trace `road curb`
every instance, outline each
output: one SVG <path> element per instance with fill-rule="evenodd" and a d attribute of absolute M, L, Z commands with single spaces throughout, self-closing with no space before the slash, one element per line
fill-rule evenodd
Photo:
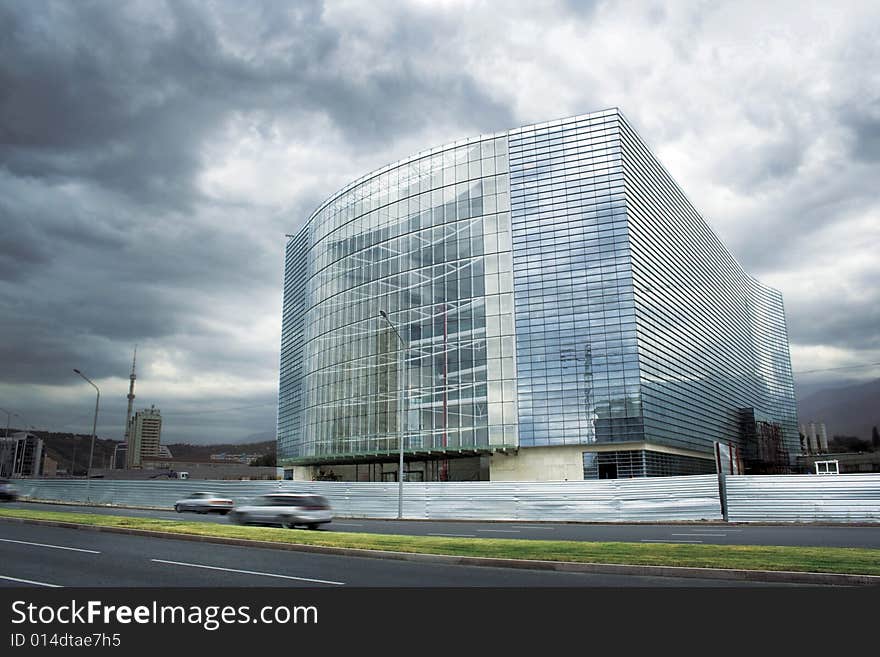
<path fill-rule="evenodd" d="M 209 536 L 117 527 L 104 527 L 70 522 L 8 517 L 3 516 L 0 520 L 28 524 L 161 538 L 213 543 L 237 546 L 373 558 L 379 558 L 438 564 L 587 573 L 712 579 L 777 583 L 797 583 L 817 585 L 852 586 L 880 586 L 880 576 L 837 573 L 824 573 L 791 571 L 735 570 L 711 568 L 613 564 L 526 560 L 399 552 L 358 548 L 346 548 Z"/>

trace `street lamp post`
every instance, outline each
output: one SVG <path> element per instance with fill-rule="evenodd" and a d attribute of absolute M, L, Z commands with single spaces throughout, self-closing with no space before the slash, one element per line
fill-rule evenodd
<path fill-rule="evenodd" d="M 78 369 L 72 370 L 95 388 L 97 393 L 95 410 L 93 422 L 93 429 L 91 439 L 91 443 L 89 460 L 87 472 L 87 501 L 90 501 L 90 489 L 91 473 L 94 449 L 96 433 L 96 427 L 99 407 L 100 393 L 98 386 L 87 377 Z"/>
<path fill-rule="evenodd" d="M 404 403 L 408 396 L 408 370 L 404 378 L 404 392 L 399 403 L 399 418 L 398 422 L 399 444 L 398 498 L 398 519 L 402 519 L 403 515 L 403 490 L 404 468 L 404 420 L 405 416 Z M 389 325 L 397 336 L 403 347 L 405 355 L 409 349 L 409 345 L 403 338 L 384 310 L 380 310 L 380 315 Z"/>

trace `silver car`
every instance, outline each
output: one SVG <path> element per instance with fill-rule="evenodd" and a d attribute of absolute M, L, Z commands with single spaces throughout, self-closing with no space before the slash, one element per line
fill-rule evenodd
<path fill-rule="evenodd" d="M 18 492 L 15 486 L 9 481 L 5 479 L 0 479 L 0 500 L 7 501 L 15 501 L 18 497 Z"/>
<path fill-rule="evenodd" d="M 319 495 L 307 493 L 276 493 L 261 496 L 246 504 L 235 507 L 229 514 L 230 520 L 239 524 L 273 524 L 288 528 L 293 528 L 299 525 L 315 530 L 322 524 L 331 522 L 333 516 L 331 507 L 327 499 Z"/>
<path fill-rule="evenodd" d="M 196 492 L 189 497 L 175 502 L 174 509 L 179 513 L 186 511 L 194 511 L 200 513 L 215 513 L 226 514 L 230 512 L 234 505 L 233 500 L 226 498 L 222 498 L 211 492 Z"/>

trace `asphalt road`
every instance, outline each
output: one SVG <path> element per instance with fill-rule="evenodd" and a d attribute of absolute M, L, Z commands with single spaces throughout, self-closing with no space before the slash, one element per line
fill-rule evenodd
<path fill-rule="evenodd" d="M 782 525 L 753 525 L 712 523 L 660 524 L 591 524 L 451 521 L 409 521 L 338 518 L 324 527 L 328 531 L 415 535 L 560 540 L 727 544 L 732 545 L 763 545 L 880 548 L 880 526 Z M 223 516 L 188 513 L 178 514 L 171 510 L 165 511 L 15 502 L 0 507 L 93 513 L 179 520 L 229 523 Z"/>
<path fill-rule="evenodd" d="M 0 586 L 153 587 L 239 587 L 262 586 L 301 587 L 700 587 L 762 586 L 758 583 L 704 579 L 570 573 L 423 563 L 256 548 L 33 525 L 0 520 Z"/>

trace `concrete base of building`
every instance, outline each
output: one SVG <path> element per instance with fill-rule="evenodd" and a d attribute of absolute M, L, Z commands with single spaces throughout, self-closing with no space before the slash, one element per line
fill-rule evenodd
<path fill-rule="evenodd" d="M 311 466 L 291 466 L 284 469 L 284 479 L 299 481 L 312 481 L 314 478 L 314 472 L 315 468 Z"/>
<path fill-rule="evenodd" d="M 563 481 L 699 474 L 715 473 L 714 455 L 653 444 L 647 442 L 520 448 L 517 452 L 508 454 L 493 454 L 490 468 L 490 479 L 494 481 Z"/>
<path fill-rule="evenodd" d="M 584 480 L 583 455 L 586 446 L 578 445 L 576 446 L 565 446 L 521 448 L 516 452 L 507 454 L 501 453 L 492 455 L 489 471 L 491 481 L 568 481 Z"/>
<path fill-rule="evenodd" d="M 405 465 L 405 480 L 412 482 L 445 481 L 578 481 L 586 479 L 604 479 L 701 474 L 715 473 L 716 468 L 713 454 L 675 448 L 644 442 L 533 447 L 525 447 L 475 456 L 449 455 L 448 459 L 437 456 L 425 459 L 407 458 Z M 389 458 L 384 461 L 297 466 L 285 466 L 285 478 L 300 481 L 328 480 L 335 481 L 398 481 L 398 462 Z"/>

